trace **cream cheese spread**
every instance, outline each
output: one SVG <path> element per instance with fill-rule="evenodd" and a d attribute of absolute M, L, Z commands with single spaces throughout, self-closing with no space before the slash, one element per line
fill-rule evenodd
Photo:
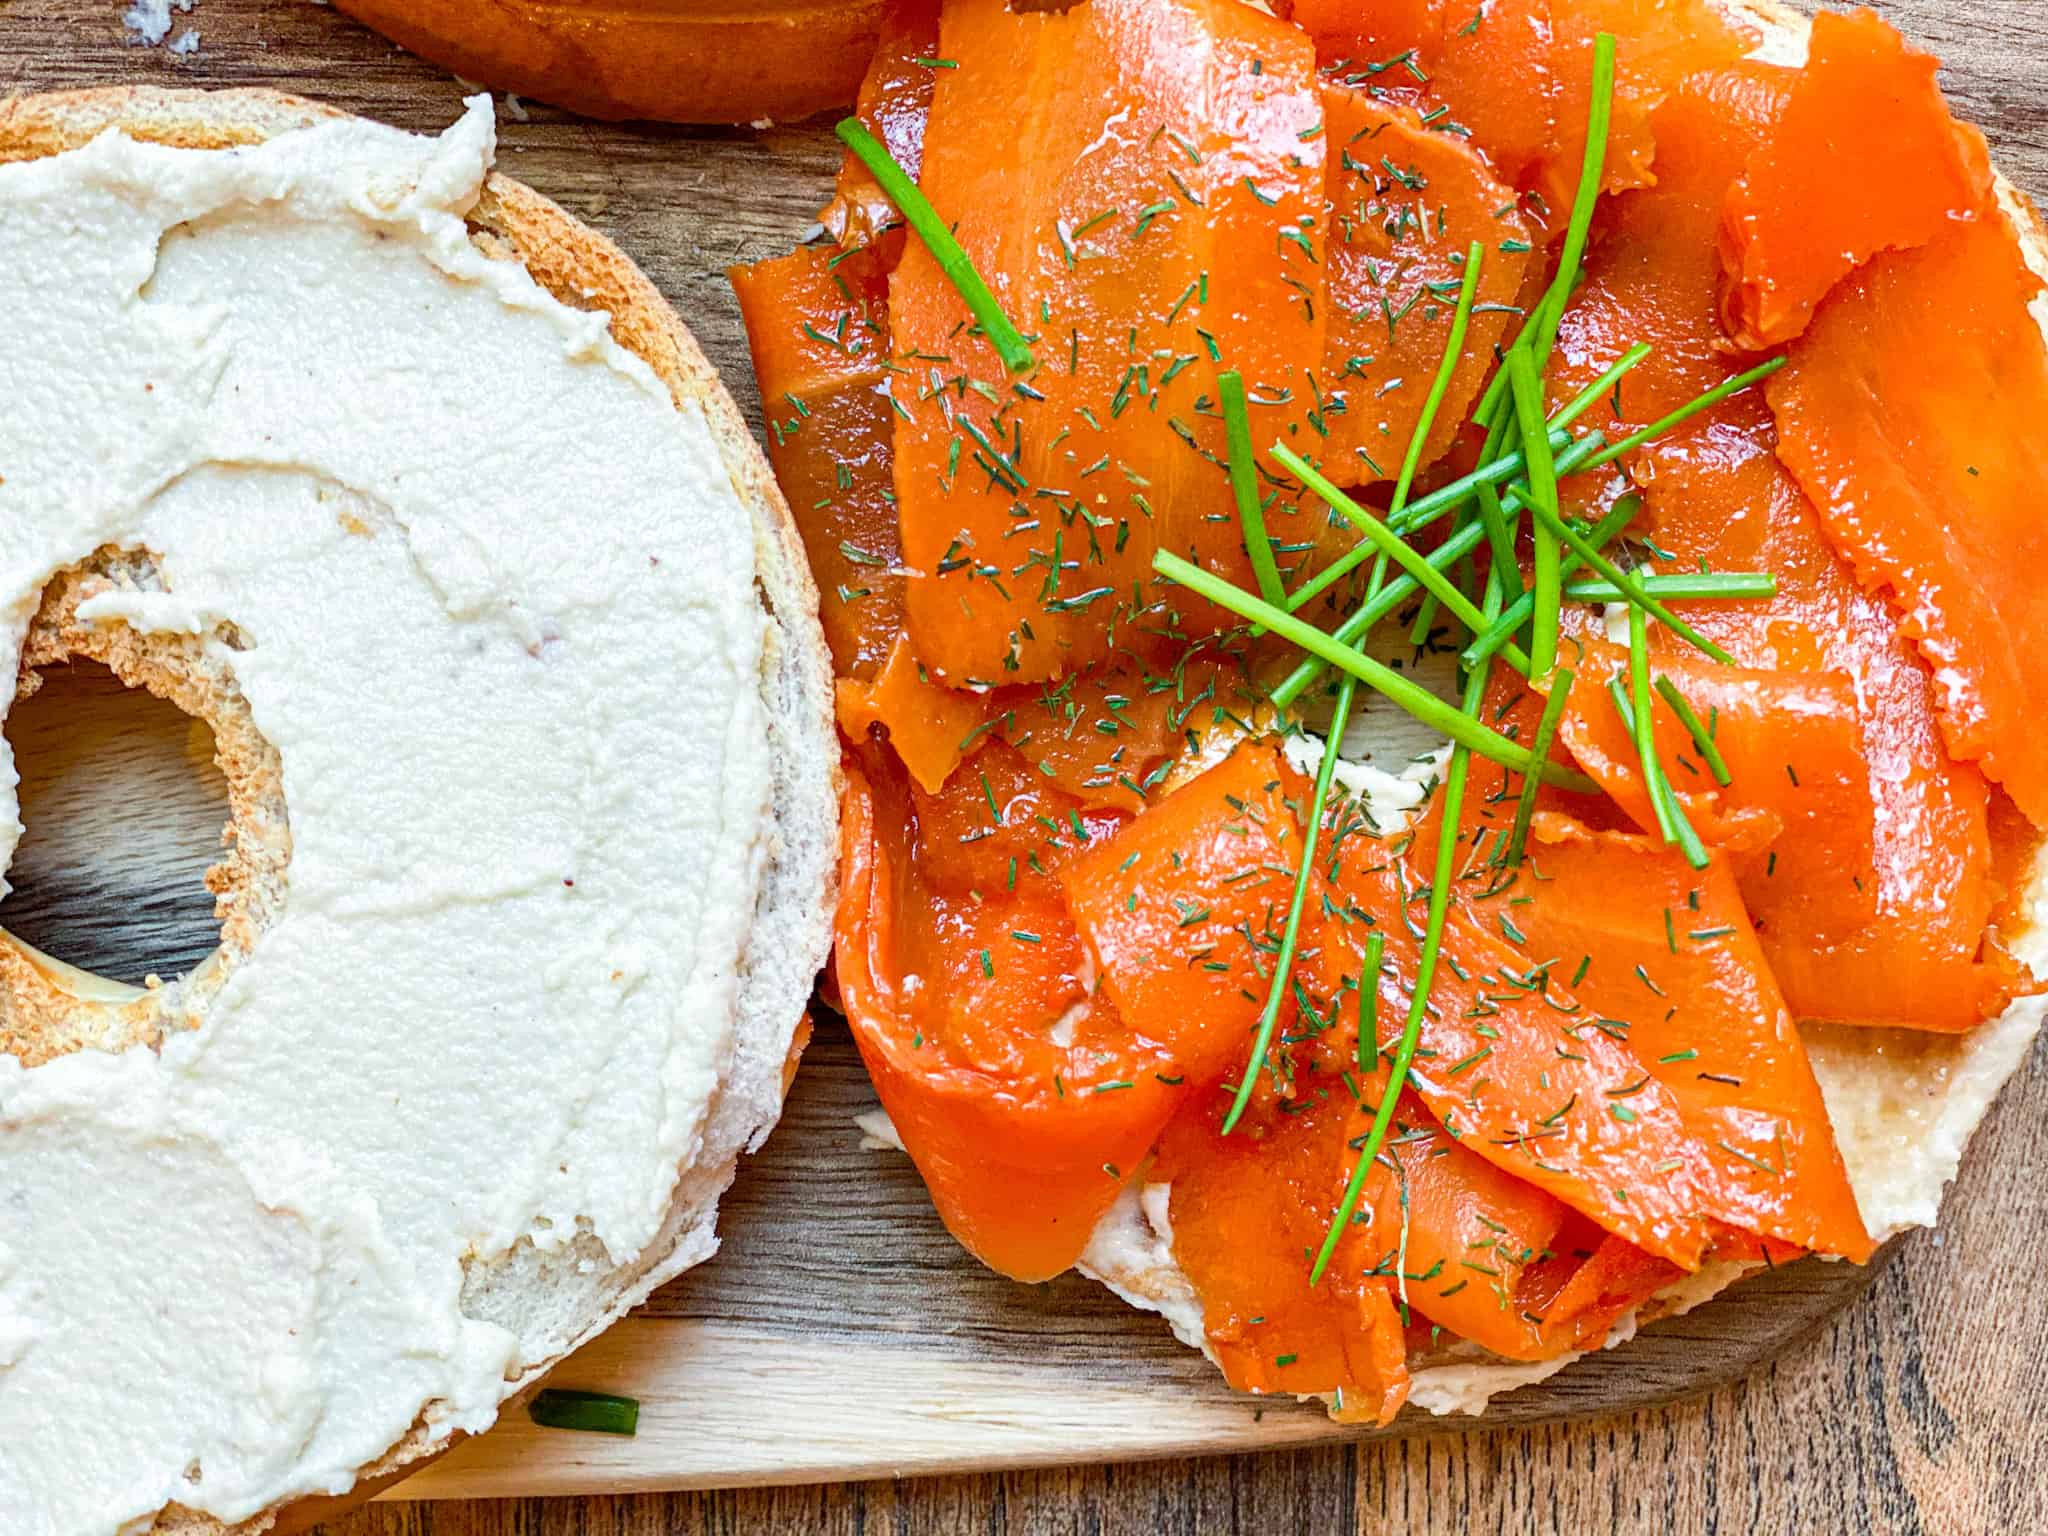
<path fill-rule="evenodd" d="M 656 1239 L 733 1047 L 737 971 L 761 880 L 770 785 L 752 526 L 705 421 L 611 339 L 606 315 L 573 310 L 472 244 L 464 222 L 495 152 L 487 97 L 438 140 L 343 120 L 233 151 L 178 151 L 107 134 L 74 153 L 0 167 L 0 657 L 18 651 L 50 577 L 108 545 L 154 556 L 164 591 L 110 590 L 80 611 L 91 623 L 206 637 L 281 759 L 293 843 L 283 910 L 195 1021 L 156 1051 L 78 1052 L 33 1068 L 0 1056 L 0 1533 L 143 1529 L 167 1502 L 232 1522 L 299 1495 L 341 1490 L 423 1418 L 435 1434 L 483 1429 L 539 1345 L 462 1310 L 465 1269 L 577 1239 L 624 1265 Z M 11 757 L 0 743 L 0 870 L 20 834 Z"/>

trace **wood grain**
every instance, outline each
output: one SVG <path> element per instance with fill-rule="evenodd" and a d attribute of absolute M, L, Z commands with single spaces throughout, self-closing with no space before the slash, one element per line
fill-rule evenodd
<path fill-rule="evenodd" d="M 2038 1253 L 2048 1228 L 2039 1130 L 2048 1122 L 2048 1074 L 2041 1047 L 1983 1129 L 1951 1200 L 1943 1233 L 1912 1236 L 1866 1296 L 1802 1343 L 1788 1343 L 1831 1299 L 1802 1266 L 1775 1277 L 1724 1326 L 1712 1312 L 1653 1331 L 1612 1371 L 1567 1374 L 1533 1412 L 1610 1410 L 1728 1377 L 1766 1349 L 1768 1362 L 1697 1400 L 1581 1422 L 1430 1434 L 1229 1458 L 803 1488 L 575 1500 L 380 1505 L 332 1529 L 340 1536 L 772 1530 L 940 1532 L 1363 1530 L 1980 1532 L 2041 1530 L 2048 1291 Z M 828 1036 L 812 1054 L 788 1121 L 733 1194 L 727 1252 L 657 1297 L 633 1328 L 730 1329 L 731 1319 L 817 1366 L 853 1338 L 871 1380 L 839 1403 L 844 1421 L 884 1415 L 904 1442 L 892 1465 L 915 1469 L 943 1461 L 943 1424 L 921 1422 L 907 1398 L 932 1369 L 973 1373 L 992 1360 L 1042 1366 L 1104 1398 L 1092 1454 L 1161 1445 L 1151 1418 L 1196 1422 L 1182 1446 L 1225 1444 L 1205 1415 L 1259 1411 L 1219 1394 L 1201 1362 L 1084 1281 L 1027 1289 L 998 1283 L 961 1259 L 900 1163 L 858 1150 L 846 1119 L 866 1094 L 845 1040 Z M 530 121 L 501 119 L 502 165 L 616 237 L 675 302 L 751 410 L 751 377 L 723 266 L 783 250 L 806 228 L 835 154 L 815 126 L 733 134 L 590 124 L 533 106 Z M 440 127 L 456 113 L 462 87 L 326 9 L 289 0 L 200 0 L 200 51 L 183 58 L 127 45 L 119 0 L 0 0 L 0 91 L 136 81 L 201 85 L 274 84 L 416 129 Z M 89 967 L 177 969 L 205 949 L 203 894 L 180 904 L 166 871 L 195 871 L 208 854 L 203 789 L 173 823 L 187 834 L 111 871 L 64 858 L 61 814 L 36 818 L 42 871 L 0 917 Z M 2048 194 L 2048 7 L 2035 0 L 1892 0 L 1879 8 L 1948 59 L 1947 85 L 2023 189 Z M 804 1452 L 786 1377 L 729 1346 L 707 1356 L 709 1376 L 735 1376 L 748 1416 L 728 1425 L 729 1443 L 772 1432 Z M 447 1491 L 468 1491 L 496 1453 L 487 1439 L 434 1472 Z M 1270 1441 L 1322 1429 L 1312 1415 L 1276 1406 L 1255 1426 Z M 1044 1416 L 1028 1382 L 988 1383 L 1022 1421 Z M 777 1243 L 794 1212 L 807 1240 Z M 601 1454 L 550 1450 L 553 1463 Z M 132 728 L 162 742 L 163 723 Z"/>

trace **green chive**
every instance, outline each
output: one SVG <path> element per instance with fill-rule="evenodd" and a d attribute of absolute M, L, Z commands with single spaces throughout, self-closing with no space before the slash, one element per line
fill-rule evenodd
<path fill-rule="evenodd" d="M 1392 512 L 1397 514 L 1404 507 L 1427 439 L 1463 354 L 1470 317 L 1484 257 L 1484 246 L 1475 240 L 1468 245 L 1460 291 L 1453 310 L 1449 334 L 1432 384 L 1411 435 L 1391 501 Z"/>
<path fill-rule="evenodd" d="M 875 178 L 884 193 L 899 210 L 966 303 L 1007 369 L 1015 373 L 1033 367 L 1035 358 L 1021 334 L 1010 321 L 954 235 L 885 146 L 853 116 L 838 122 L 835 134 Z"/>
<path fill-rule="evenodd" d="M 1453 746 L 1442 791 L 1441 816 L 1425 931 L 1407 1017 L 1392 1066 L 1369 1132 L 1355 1162 L 1342 1200 L 1311 1269 L 1310 1284 L 1318 1284 L 1358 1204 L 1368 1172 L 1384 1141 L 1400 1093 L 1413 1062 L 1441 948 L 1450 891 L 1455 879 L 1462 807 L 1470 760 L 1469 749 Z M 1467 674 L 1462 715 L 1475 725 L 1486 683 L 1486 671 L 1483 667 Z"/>
<path fill-rule="evenodd" d="M 1234 369 L 1219 373 L 1217 381 L 1228 446 L 1230 480 L 1249 559 L 1261 594 L 1267 602 L 1280 605 L 1286 598 L 1261 508 L 1251 441 L 1247 403 L 1242 374 Z"/>
<path fill-rule="evenodd" d="M 1688 731 L 1717 783 L 1725 788 L 1731 783 L 1732 776 L 1709 731 L 1680 691 L 1668 676 L 1660 673 L 1654 680 L 1654 687 Z"/>
<path fill-rule="evenodd" d="M 530 1419 L 541 1427 L 629 1436 L 636 1434 L 639 1411 L 638 1400 L 628 1397 L 566 1389 L 544 1388 L 533 1397 L 526 1408 Z"/>
<path fill-rule="evenodd" d="M 1305 900 L 1313 867 L 1317 840 L 1357 685 L 1348 677 L 1340 686 L 1324 742 L 1287 917 L 1265 1006 L 1262 1012 L 1249 1061 L 1243 1073 L 1231 1107 L 1222 1124 L 1222 1134 L 1231 1133 L 1251 1098 L 1258 1075 L 1268 1061 L 1268 1052 L 1293 969 Z"/>
<path fill-rule="evenodd" d="M 1673 600 L 1761 599 L 1777 595 L 1777 579 L 1774 574 L 1755 572 L 1704 573 L 1638 576 L 1642 589 L 1653 596 Z M 1567 587 L 1563 596 L 1578 602 L 1610 602 L 1623 600 L 1625 595 L 1619 587 L 1605 581 L 1580 581 Z"/>
<path fill-rule="evenodd" d="M 1575 675 L 1570 669 L 1558 668 L 1551 673 L 1550 690 L 1529 750 L 1537 761 L 1547 761 L 1550 749 L 1557 733 Z M 1502 862 L 1513 867 L 1521 862 L 1536 803 L 1539 780 L 1533 774 L 1524 777 L 1509 841 Z"/>
<path fill-rule="evenodd" d="M 1558 515 L 1557 480 L 1542 413 L 1542 387 L 1529 353 L 1511 352 L 1507 361 L 1512 395 L 1528 471 L 1530 507 L 1548 512 L 1554 521 Z M 1539 517 L 1533 532 L 1533 626 L 1529 657 L 1530 675 L 1541 677 L 1555 665 L 1559 617 L 1561 580 L 1559 543 Z"/>
<path fill-rule="evenodd" d="M 1384 968 L 1385 935 L 1375 930 L 1368 936 L 1364 952 L 1360 984 L 1358 1036 L 1356 1051 L 1358 1066 L 1363 1071 L 1370 1071 L 1377 1054 L 1378 989 Z"/>

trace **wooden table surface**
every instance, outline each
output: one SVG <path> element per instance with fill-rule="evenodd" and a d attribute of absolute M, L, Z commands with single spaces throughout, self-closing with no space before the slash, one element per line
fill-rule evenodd
<path fill-rule="evenodd" d="M 519 1536 L 775 1531 L 941 1533 L 1341 1531 L 1574 1533 L 2030 1532 L 2048 1529 L 2048 1384 L 2048 1278 L 2041 1256 L 2047 1234 L 2048 1043 L 2042 1043 L 1981 1130 L 1937 1233 L 1914 1234 L 1864 1297 L 1749 1378 L 1692 1401 L 1614 1419 L 1350 1444 L 1245 1457 L 914 1481 L 618 1498 L 378 1504 L 326 1528 L 330 1536 Z M 328 10 L 289 0 L 203 0 L 178 22 L 201 33 L 196 53 L 130 47 L 120 24 L 125 0 L 0 0 L 0 91 L 142 80 L 200 85 L 271 83 L 424 129 L 452 117 L 459 88 Z M 1877 8 L 1948 61 L 1946 84 L 1966 114 L 1986 128 L 2008 176 L 2048 199 L 2048 0 L 1881 0 Z M 749 406 L 751 393 L 719 267 L 786 247 L 809 211 L 773 203 L 747 210 L 749 231 L 731 250 L 662 251 L 636 239 L 635 209 L 613 205 L 599 172 L 536 174 L 559 165 L 537 132 L 530 162 L 521 123 L 504 123 L 505 164 L 616 235 L 691 318 Z M 732 135 L 726 158 L 740 171 L 751 158 L 816 154 L 814 136 Z"/>

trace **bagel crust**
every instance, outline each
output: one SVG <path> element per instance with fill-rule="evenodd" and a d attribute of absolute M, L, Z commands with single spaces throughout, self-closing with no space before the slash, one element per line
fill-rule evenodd
<path fill-rule="evenodd" d="M 91 92 L 0 106 L 0 194 L 0 301 L 15 318 L 0 348 L 16 390 L 0 426 L 0 634 L 29 693 L 42 666 L 89 655 L 213 725 L 235 815 L 217 889 L 224 943 L 192 976 L 130 993 L 0 939 L 0 1434 L 0 1531 L 260 1530 L 296 1498 L 340 1493 L 489 1425 L 508 1395 L 715 1244 L 712 1218 L 737 1156 L 770 1126 L 829 920 L 836 766 L 816 605 L 786 508 L 695 344 L 629 261 L 528 190 L 489 174 L 495 140 L 487 97 L 436 141 L 263 93 Z M 0 868 L 17 835 L 11 762 L 0 744 Z"/>

